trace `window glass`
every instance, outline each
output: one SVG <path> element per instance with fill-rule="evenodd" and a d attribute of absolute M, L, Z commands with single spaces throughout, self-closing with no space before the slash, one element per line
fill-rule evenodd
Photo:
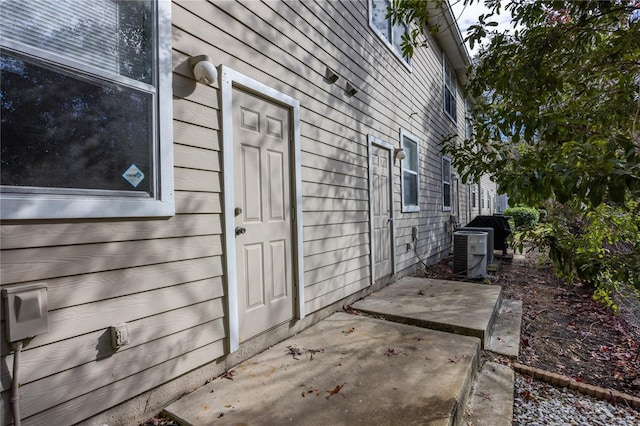
<path fill-rule="evenodd" d="M 457 93 L 455 72 L 446 58 L 443 59 L 444 87 L 444 112 L 455 122 L 457 119 L 456 95 Z"/>
<path fill-rule="evenodd" d="M 406 173 L 403 176 L 404 191 L 403 196 L 405 206 L 418 206 L 417 175 Z"/>
<path fill-rule="evenodd" d="M 3 37 L 106 71 L 137 80 L 152 85 L 153 38 L 152 23 L 152 6 L 150 1 L 102 1 L 68 0 L 57 2 L 46 0 L 3 0 L 2 5 L 3 11 L 0 17 L 0 24 L 3 30 Z"/>
<path fill-rule="evenodd" d="M 376 31 L 377 33 L 394 52 L 398 57 L 402 58 L 405 63 L 409 64 L 409 57 L 402 57 L 402 51 L 401 47 L 402 39 L 402 35 L 408 32 L 408 25 L 402 24 L 391 25 L 391 18 L 386 18 L 388 8 L 391 7 L 391 0 L 370 0 L 371 19 L 370 24 Z"/>
<path fill-rule="evenodd" d="M 74 188 L 108 190 L 135 190 L 152 195 L 151 179 L 152 175 L 152 94 L 102 81 L 89 79 L 41 65 L 34 61 L 3 51 L 0 57 L 1 86 L 1 177 L 2 185 L 56 188 Z M 143 179 L 127 180 L 122 176 L 134 164 Z"/>
<path fill-rule="evenodd" d="M 390 20 L 386 18 L 387 11 L 390 6 L 390 0 L 373 0 L 371 4 L 372 16 L 372 22 L 374 26 L 387 41 L 391 41 L 392 37 L 391 24 Z"/>
<path fill-rule="evenodd" d="M 443 209 L 450 210 L 452 206 L 451 205 L 451 162 L 449 158 L 443 157 L 442 162 L 442 167 L 443 199 Z"/>
<path fill-rule="evenodd" d="M 403 149 L 405 153 L 405 158 L 403 161 L 403 168 L 413 171 L 417 171 L 418 157 L 417 148 L 417 144 L 412 140 L 406 137 L 405 137 L 403 141 Z"/>
<path fill-rule="evenodd" d="M 403 204 L 402 202 L 403 211 L 419 211 L 419 179 L 418 156 L 418 144 L 417 139 L 413 139 L 403 132 L 401 134 L 403 152 L 405 152 L 405 157 L 402 161 L 402 178 Z"/>
<path fill-rule="evenodd" d="M 2 123 L 1 132 L 1 176 L 4 192 L 20 187 L 131 191 L 153 195 L 154 170 L 154 103 L 155 87 L 146 85 L 153 82 L 152 63 L 153 53 L 152 6 L 150 1 L 129 2 L 72 0 L 63 2 L 41 0 L 25 1 L 5 0 L 1 20 L 6 47 L 2 49 L 0 60 L 2 83 L 0 90 Z M 144 84 L 144 86 L 129 85 L 130 78 Z M 100 76 L 90 74 L 93 68 L 99 68 Z"/>
<path fill-rule="evenodd" d="M 471 113 L 468 107 L 466 108 L 465 127 L 465 135 L 466 139 L 471 140 L 473 137 L 473 124 L 471 116 Z"/>
<path fill-rule="evenodd" d="M 394 25 L 392 29 L 392 39 L 391 41 L 393 46 L 397 53 L 402 54 L 402 49 L 401 45 L 402 41 L 402 36 L 407 33 L 408 29 L 407 25 L 402 24 L 400 25 Z M 408 57 L 404 57 L 405 61 L 408 61 Z"/>

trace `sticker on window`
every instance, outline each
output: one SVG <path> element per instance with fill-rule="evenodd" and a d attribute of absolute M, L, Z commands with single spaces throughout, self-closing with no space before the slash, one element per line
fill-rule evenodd
<path fill-rule="evenodd" d="M 131 164 L 129 168 L 121 175 L 134 189 L 144 180 L 145 176 L 143 172 L 134 164 Z"/>

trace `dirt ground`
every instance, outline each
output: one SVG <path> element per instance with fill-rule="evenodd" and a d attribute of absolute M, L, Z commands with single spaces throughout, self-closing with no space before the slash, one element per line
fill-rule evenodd
<path fill-rule="evenodd" d="M 623 314 L 618 315 L 592 299 L 590 290 L 584 286 L 574 284 L 570 285 L 557 278 L 550 266 L 546 256 L 534 252 L 527 254 L 524 261 L 500 261 L 498 271 L 491 273 L 490 283 L 502 286 L 504 298 L 523 300 L 523 318 L 519 362 L 531 366 L 567 376 L 579 381 L 633 395 L 640 395 L 640 332 L 632 324 L 632 320 L 640 316 L 640 312 L 624 312 L 629 306 L 622 306 Z M 432 278 L 456 279 L 452 271 L 451 259 L 446 259 L 426 269 L 425 276 Z"/>

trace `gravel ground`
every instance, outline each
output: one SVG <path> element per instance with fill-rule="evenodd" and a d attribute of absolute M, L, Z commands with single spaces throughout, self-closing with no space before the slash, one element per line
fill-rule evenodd
<path fill-rule="evenodd" d="M 542 425 L 611 426 L 640 426 L 640 412 L 621 404 L 614 405 L 576 392 L 566 388 L 560 388 L 516 373 L 514 393 L 514 408 L 513 425 L 531 426 Z"/>

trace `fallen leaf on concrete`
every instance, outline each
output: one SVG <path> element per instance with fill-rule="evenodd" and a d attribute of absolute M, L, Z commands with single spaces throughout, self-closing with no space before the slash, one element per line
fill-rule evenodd
<path fill-rule="evenodd" d="M 234 371 L 236 370 L 229 370 L 223 374 L 222 377 L 231 380 L 233 380 L 233 375 L 234 377 L 237 373 Z"/>
<path fill-rule="evenodd" d="M 327 391 L 330 394 L 326 397 L 328 398 L 340 392 L 340 391 L 346 383 L 344 383 L 341 385 L 336 386 L 333 390 Z"/>
<path fill-rule="evenodd" d="M 324 349 L 305 349 L 311 354 L 310 356 L 310 360 L 313 360 L 313 355 L 316 353 L 323 353 L 324 351 Z"/>
<path fill-rule="evenodd" d="M 397 353 L 394 348 L 389 348 L 386 353 L 386 355 L 390 357 L 391 356 L 398 355 L 398 351 Z"/>
<path fill-rule="evenodd" d="M 343 309 L 346 313 L 353 314 L 357 314 L 357 312 L 349 305 L 345 305 L 343 308 Z"/>
<path fill-rule="evenodd" d="M 286 347 L 287 351 L 286 354 L 288 355 L 292 355 L 293 359 L 298 360 L 299 358 L 295 357 L 301 355 L 302 351 L 301 353 L 300 349 L 294 346 L 288 346 Z"/>
<path fill-rule="evenodd" d="M 455 359 L 449 358 L 449 362 L 455 363 L 456 364 L 462 360 L 462 359 L 466 358 L 467 355 L 462 355 L 464 356 L 457 357 L 453 358 Z"/>
<path fill-rule="evenodd" d="M 343 334 L 347 334 L 347 335 L 352 333 L 356 330 L 355 329 L 354 327 L 350 327 L 348 330 L 344 331 L 342 331 Z"/>

